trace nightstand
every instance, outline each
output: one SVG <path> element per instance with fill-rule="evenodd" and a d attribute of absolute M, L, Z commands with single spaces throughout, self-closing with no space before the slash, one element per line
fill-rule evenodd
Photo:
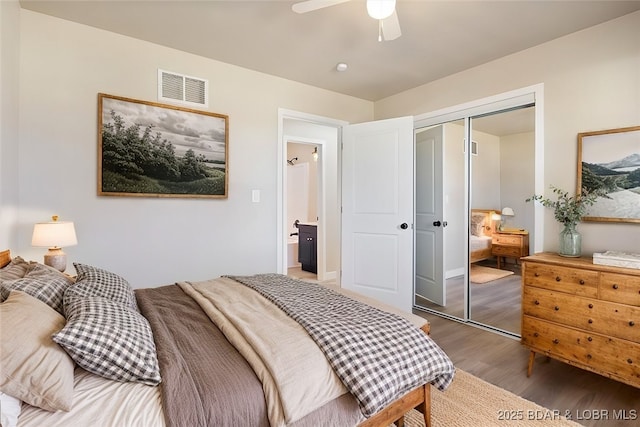
<path fill-rule="evenodd" d="M 492 236 L 492 255 L 497 256 L 497 264 L 498 268 L 501 268 L 501 261 L 503 257 L 512 257 L 516 259 L 516 265 L 519 258 L 529 255 L 529 233 L 525 230 L 503 230 L 501 231 L 496 231 Z"/>

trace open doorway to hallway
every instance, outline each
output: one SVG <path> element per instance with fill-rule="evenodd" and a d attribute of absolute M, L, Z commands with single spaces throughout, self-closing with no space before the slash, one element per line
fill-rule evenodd
<path fill-rule="evenodd" d="M 321 146 L 317 144 L 288 141 L 286 158 L 287 196 L 287 206 L 286 210 L 287 224 L 287 275 L 298 278 L 317 280 L 317 256 L 318 250 L 317 231 L 319 219 L 318 208 L 322 209 L 323 201 L 318 190 L 318 183 L 322 181 L 322 168 L 318 168 L 319 155 Z"/>
<path fill-rule="evenodd" d="M 279 115 L 280 122 L 278 160 L 279 172 L 278 197 L 278 272 L 288 274 L 292 255 L 300 255 L 299 250 L 294 249 L 295 245 L 293 233 L 301 229 L 293 227 L 296 219 L 315 227 L 315 259 L 317 275 L 315 279 L 324 282 L 337 280 L 340 266 L 340 192 L 338 147 L 340 130 L 343 122 L 292 111 L 280 110 Z M 304 203 L 305 196 L 289 195 L 289 175 L 299 173 L 294 166 L 308 162 L 308 174 L 309 182 L 308 201 Z M 289 201 L 293 206 L 300 205 L 307 206 L 306 217 L 304 212 L 295 217 L 289 217 Z M 311 271 L 301 269 L 290 271 L 294 274 L 308 276 Z M 299 187 L 301 178 L 292 182 Z M 317 162 L 313 153 L 317 151 Z M 315 177 L 316 185 L 311 185 Z"/>

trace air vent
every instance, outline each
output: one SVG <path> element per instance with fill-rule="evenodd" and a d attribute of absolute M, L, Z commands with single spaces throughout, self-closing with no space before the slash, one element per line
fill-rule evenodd
<path fill-rule="evenodd" d="M 162 101 L 171 101 L 194 106 L 203 106 L 208 107 L 208 81 L 204 79 L 193 77 L 158 69 L 158 99 Z"/>

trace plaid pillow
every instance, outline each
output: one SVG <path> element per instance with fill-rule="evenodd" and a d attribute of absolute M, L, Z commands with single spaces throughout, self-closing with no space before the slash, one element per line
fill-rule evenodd
<path fill-rule="evenodd" d="M 139 312 L 129 309 L 123 305 L 103 297 L 85 297 L 65 296 L 65 312 L 67 316 L 67 323 L 61 331 L 53 335 L 53 340 L 64 348 L 74 361 L 86 370 L 109 379 L 125 382 L 139 382 L 150 385 L 158 385 L 161 381 L 155 345 L 149 323 Z"/>
<path fill-rule="evenodd" d="M 103 297 L 109 300 L 126 305 L 132 309 L 138 311 L 137 303 L 134 292 L 129 283 L 123 278 L 111 272 L 98 268 L 78 263 L 73 263 L 77 273 L 76 283 L 68 289 L 65 294 L 65 298 L 74 296 L 81 297 Z"/>
<path fill-rule="evenodd" d="M 56 270 L 41 264 L 34 264 L 24 277 L 19 279 L 2 281 L 0 285 L 0 301 L 3 301 L 9 297 L 11 290 L 21 291 L 34 297 L 45 303 L 61 314 L 63 314 L 63 298 L 65 290 L 73 283 L 72 279 Z"/>

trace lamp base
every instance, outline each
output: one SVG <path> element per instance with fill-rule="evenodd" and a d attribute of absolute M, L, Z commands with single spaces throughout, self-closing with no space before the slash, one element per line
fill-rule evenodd
<path fill-rule="evenodd" d="M 48 252 L 44 256 L 44 264 L 51 267 L 56 269 L 61 272 L 65 272 L 67 261 L 67 255 L 63 252 L 61 248 L 49 248 Z"/>

